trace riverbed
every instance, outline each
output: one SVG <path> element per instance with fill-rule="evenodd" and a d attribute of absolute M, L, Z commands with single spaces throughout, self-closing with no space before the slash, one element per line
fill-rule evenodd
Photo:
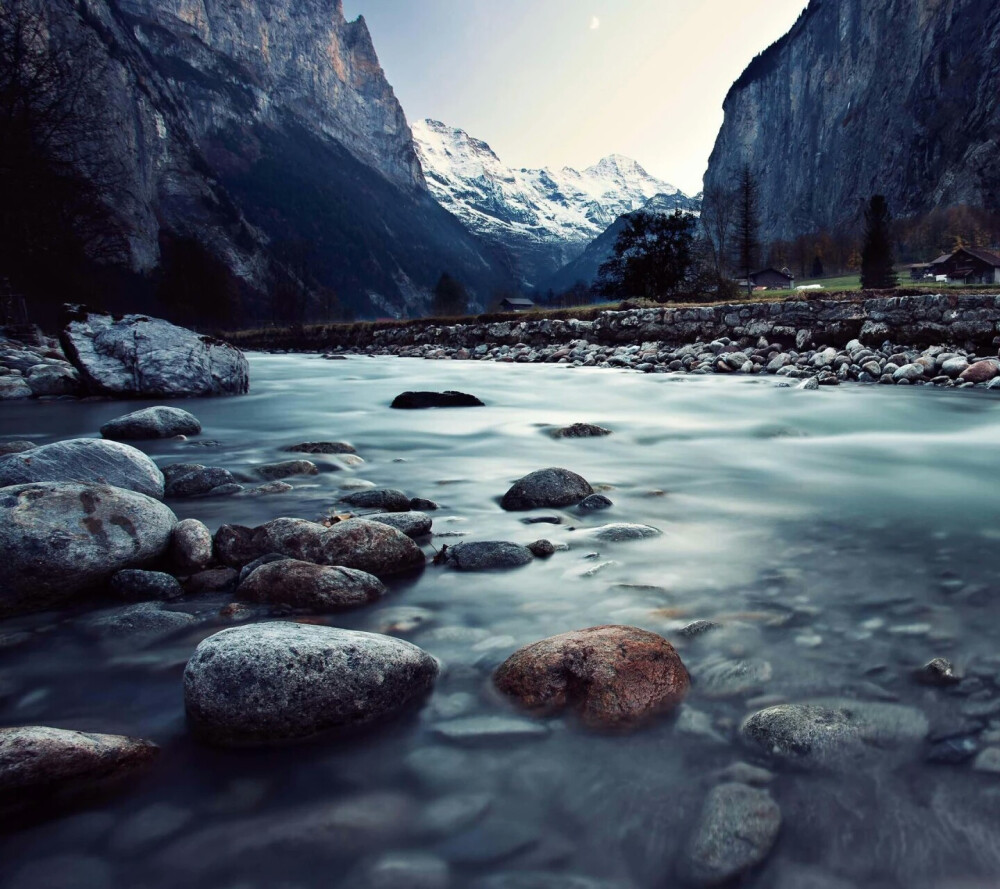
<path fill-rule="evenodd" d="M 739 885 L 787 889 L 987 887 L 1000 880 L 1000 775 L 972 769 L 972 756 L 1000 741 L 1000 645 L 996 473 L 1000 466 L 1000 401 L 983 392 L 849 385 L 805 392 L 781 384 L 780 378 L 650 374 L 559 366 L 357 357 L 333 362 L 310 356 L 251 356 L 251 395 L 184 402 L 204 425 L 201 437 L 141 445 L 161 466 L 192 461 L 250 474 L 256 465 L 289 458 L 281 449 L 301 441 L 350 441 L 365 463 L 315 456 L 321 474 L 291 479 L 293 491 L 275 495 L 169 501 L 179 518 L 253 526 L 282 515 L 312 519 L 343 510 L 337 499 L 367 482 L 437 502 L 427 554 L 460 540 L 550 541 L 563 549 L 512 571 L 461 573 L 431 565 L 421 574 L 389 582 L 390 595 L 376 605 L 315 620 L 335 626 L 397 634 L 439 658 L 443 671 L 429 700 L 407 717 L 352 738 L 252 752 L 221 752 L 195 743 L 185 726 L 180 675 L 197 642 L 233 622 L 218 613 L 232 596 L 191 597 L 171 607 L 197 615 L 197 629 L 154 642 L 95 636 L 85 610 L 11 619 L 0 624 L 0 725 L 40 724 L 148 738 L 164 748 L 156 768 L 132 791 L 100 805 L 22 829 L 0 841 L 3 887 L 225 887 L 229 889 L 349 889 L 370 885 L 392 853 L 399 886 L 432 886 L 446 863 L 452 887 L 487 885 L 493 889 L 642 889 L 680 885 L 676 872 L 705 795 L 734 762 L 767 767 L 774 777 L 760 778 L 782 810 L 782 830 L 770 855 Z M 673 641 L 692 676 L 693 688 L 681 711 L 630 734 L 595 734 L 569 717 L 530 721 L 492 689 L 490 673 L 518 647 L 557 633 L 608 623 L 636 625 Z M 837 769 L 797 770 L 778 765 L 741 746 L 737 730 L 745 716 L 769 704 L 833 698 L 904 705 L 926 716 L 932 741 L 880 749 Z M 93 436 L 108 419 L 154 402 L 58 402 L 0 404 L 4 437 L 38 442 Z M 611 510 L 504 513 L 498 501 L 514 479 L 549 465 L 572 469 L 613 501 Z M 485 408 L 391 411 L 392 397 L 406 390 L 462 390 L 482 398 Z M 948 689 L 917 684 L 911 671 L 937 656 L 950 658 L 966 680 Z M 598 542 L 589 531 L 609 522 L 644 523 L 663 531 L 658 537 L 621 543 Z M 583 420 L 609 428 L 608 437 L 556 440 L 546 430 Z M 455 738 L 446 724 L 471 717 L 491 717 L 478 733 Z M 719 626 L 691 639 L 679 631 L 700 619 Z M 949 757 L 941 746 L 957 739 L 969 750 Z"/>

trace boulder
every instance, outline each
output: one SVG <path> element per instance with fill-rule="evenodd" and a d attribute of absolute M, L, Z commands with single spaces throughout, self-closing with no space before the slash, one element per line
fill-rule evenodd
<path fill-rule="evenodd" d="M 207 568 L 211 563 L 213 556 L 213 541 L 211 532 L 205 524 L 196 519 L 185 519 L 177 523 L 172 533 L 170 548 L 171 559 L 181 573 L 194 573 Z"/>
<path fill-rule="evenodd" d="M 612 434 L 611 430 L 589 423 L 576 423 L 569 426 L 556 428 L 549 430 L 549 435 L 554 438 L 558 439 L 571 438 L 602 437 Z"/>
<path fill-rule="evenodd" d="M 37 611 L 68 602 L 87 591 L 105 584 L 116 572 L 126 568 L 142 566 L 160 557 L 168 548 L 176 519 L 172 511 L 159 501 L 135 492 L 108 486 L 53 482 L 39 482 L 0 489 L 0 550 L 5 554 L 0 564 L 0 614 Z"/>
<path fill-rule="evenodd" d="M 204 570 L 196 573 L 187 578 L 184 585 L 185 591 L 190 594 L 206 594 L 228 592 L 232 591 L 238 586 L 239 574 L 234 568 L 220 567 Z"/>
<path fill-rule="evenodd" d="M 317 564 L 348 567 L 381 576 L 409 571 L 424 566 L 424 554 L 411 538 L 387 525 L 362 519 L 349 519 L 329 527 L 301 519 L 279 518 L 253 529 L 240 526 L 223 525 L 215 536 L 215 554 L 225 564 L 239 568 L 262 556 L 274 553 Z"/>
<path fill-rule="evenodd" d="M 559 468 L 549 468 L 534 472 L 520 479 L 507 491 L 501 502 L 502 509 L 509 511 L 516 511 L 540 508 L 555 508 L 575 505 L 594 493 L 592 487 L 584 478 L 568 470 Z"/>
<path fill-rule="evenodd" d="M 365 520 L 388 525 L 393 527 L 412 538 L 416 538 L 428 535 L 432 528 L 432 520 L 426 513 L 417 511 L 407 511 L 396 513 L 382 513 L 365 515 Z"/>
<path fill-rule="evenodd" d="M 86 792 L 100 790 L 135 777 L 151 765 L 160 750 L 151 742 L 115 735 L 88 733 L 41 726 L 0 728 L 0 803 L 37 804 Z"/>
<path fill-rule="evenodd" d="M 990 381 L 1000 373 L 1000 362 L 995 359 L 988 359 L 975 362 L 968 367 L 958 375 L 958 379 L 964 382 L 983 383 Z"/>
<path fill-rule="evenodd" d="M 533 554 L 529 548 L 511 542 L 495 541 L 479 541 L 477 542 L 464 542 L 448 547 L 442 551 L 444 564 L 461 571 L 478 571 L 521 567 L 533 561 Z"/>
<path fill-rule="evenodd" d="M 164 497 L 164 476 L 156 465 L 147 455 L 133 447 L 118 442 L 95 439 L 76 439 L 35 447 L 28 451 L 0 456 L 0 487 L 46 481 L 94 483 L 114 486 L 159 499 Z"/>
<path fill-rule="evenodd" d="M 76 370 L 67 364 L 41 364 L 33 366 L 27 373 L 25 379 L 34 396 L 52 396 L 75 395 L 80 391 L 81 383 L 79 375 Z"/>
<path fill-rule="evenodd" d="M 342 442 L 304 442 L 284 448 L 286 452 L 298 453 L 328 455 L 355 454 L 356 450 L 352 445 Z"/>
<path fill-rule="evenodd" d="M 284 559 L 263 564 L 250 573 L 239 585 L 238 592 L 242 598 L 261 603 L 286 606 L 318 612 L 335 611 L 366 605 L 384 596 L 387 591 L 382 582 L 372 575 L 358 570 L 336 566 L 324 566 L 292 559 Z"/>
<path fill-rule="evenodd" d="M 37 444 L 26 440 L 12 440 L 10 441 L 0 442 L 0 456 L 4 456 L 12 454 L 22 453 L 38 446 Z"/>
<path fill-rule="evenodd" d="M 20 376 L 0 376 L 0 400 L 15 400 L 31 398 L 34 394 L 25 380 Z"/>
<path fill-rule="evenodd" d="M 100 430 L 102 436 L 107 439 L 120 440 L 146 440 L 170 438 L 179 435 L 192 435 L 199 434 L 202 428 L 200 422 L 189 412 L 176 408 L 164 406 L 155 406 L 136 411 L 114 419 L 102 426 Z"/>
<path fill-rule="evenodd" d="M 201 464 L 189 463 L 167 465 L 163 470 L 165 481 L 165 496 L 169 498 L 181 498 L 229 495 L 244 490 L 229 471 L 218 467 L 207 467 Z"/>
<path fill-rule="evenodd" d="M 291 460 L 262 465 L 255 467 L 256 473 L 264 479 L 274 481 L 289 477 L 304 475 L 316 475 L 319 471 L 315 463 L 307 460 Z"/>
<path fill-rule="evenodd" d="M 455 391 L 437 392 L 418 392 L 408 391 L 399 395 L 393 400 L 391 407 L 397 409 L 416 409 L 484 406 L 483 402 L 475 396 Z"/>
<path fill-rule="evenodd" d="M 138 569 L 125 569 L 116 573 L 111 579 L 111 591 L 119 597 L 131 601 L 168 600 L 183 596 L 183 589 L 179 581 L 171 575 L 163 572 L 149 571 Z"/>
<path fill-rule="evenodd" d="M 739 783 L 725 783 L 716 786 L 709 792 L 683 858 L 680 870 L 686 882 L 699 887 L 711 887 L 725 885 L 762 862 L 773 848 L 781 826 L 781 811 L 769 792 Z"/>
<path fill-rule="evenodd" d="M 879 752 L 896 747 L 915 746 L 927 735 L 928 719 L 919 710 L 899 704 L 832 699 L 807 703 L 777 705 L 752 714 L 740 727 L 741 738 L 749 747 L 784 764 L 807 769 L 849 769 L 864 763 Z"/>
<path fill-rule="evenodd" d="M 430 690 L 438 673 L 437 661 L 416 646 L 390 637 L 321 626 L 276 622 L 230 628 L 207 638 L 197 647 L 184 672 L 185 707 L 192 730 L 203 740 L 225 746 L 257 745 L 301 739 L 366 724 L 398 713 Z"/>
<path fill-rule="evenodd" d="M 160 398 L 245 394 L 249 388 L 249 365 L 242 352 L 229 344 L 148 316 L 128 315 L 115 321 L 110 315 L 84 314 L 70 322 L 60 336 L 67 356 L 79 371 L 85 387 L 90 394 Z"/>
<path fill-rule="evenodd" d="M 410 499 L 401 491 L 393 489 L 383 489 L 373 488 L 354 492 L 341 498 L 342 502 L 352 507 L 362 509 L 374 509 L 387 512 L 405 512 L 410 511 Z"/>
<path fill-rule="evenodd" d="M 638 628 L 625 626 L 600 626 L 551 637 L 518 650 L 497 669 L 494 679 L 497 687 L 527 708 L 545 714 L 573 707 L 588 726 L 606 728 L 628 728 L 673 708 L 684 699 L 690 684 L 688 673 L 675 649 L 661 636 Z"/>

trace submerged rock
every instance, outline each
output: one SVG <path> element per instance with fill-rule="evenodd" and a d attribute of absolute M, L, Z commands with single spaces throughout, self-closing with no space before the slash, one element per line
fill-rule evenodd
<path fill-rule="evenodd" d="M 612 523 L 587 532 L 598 540 L 606 542 L 623 542 L 627 541 L 645 539 L 661 535 L 662 532 L 658 529 L 647 525 L 628 523 Z"/>
<path fill-rule="evenodd" d="M 863 762 L 879 751 L 919 743 L 928 732 L 928 720 L 920 711 L 903 705 L 833 699 L 801 704 L 784 704 L 762 710 L 748 717 L 740 728 L 740 735 L 746 744 L 784 764 L 810 769 L 849 768 Z"/>
<path fill-rule="evenodd" d="M 358 607 L 376 601 L 387 593 L 384 584 L 371 574 L 349 568 L 317 565 L 292 559 L 284 559 L 268 562 L 258 567 L 240 582 L 238 592 L 240 596 L 255 602 L 287 606 L 320 612 Z"/>
<path fill-rule="evenodd" d="M 411 511 L 410 500 L 402 491 L 391 489 L 383 489 L 376 488 L 358 491 L 344 496 L 341 501 L 352 507 L 364 509 L 372 509 L 394 513 Z"/>
<path fill-rule="evenodd" d="M 89 393 L 136 397 L 186 397 L 216 395 L 243 394 L 249 390 L 249 365 L 242 352 L 229 344 L 148 316 L 128 315 L 116 320 L 109 315 L 87 314 L 67 325 L 61 336 L 66 355 L 79 371 Z"/>
<path fill-rule="evenodd" d="M 189 412 L 177 408 L 164 406 L 155 406 L 136 411 L 114 419 L 102 426 L 100 430 L 102 436 L 107 439 L 118 440 L 146 440 L 170 438 L 179 435 L 196 435 L 202 431 L 201 423 Z"/>
<path fill-rule="evenodd" d="M 577 710 L 585 723 L 594 727 L 629 727 L 675 707 L 686 695 L 690 683 L 687 671 L 673 647 L 659 635 L 631 626 L 601 626 L 555 636 L 522 648 L 505 661 L 495 673 L 494 682 L 501 691 L 516 698 L 524 707 L 543 713 L 553 713 L 569 707 Z"/>
<path fill-rule="evenodd" d="M 945 658 L 938 657 L 931 660 L 927 664 L 913 672 L 913 677 L 919 684 L 935 686 L 947 686 L 961 683 L 961 677 L 955 673 L 953 664 Z"/>
<path fill-rule="evenodd" d="M 276 622 L 227 629 L 208 638 L 199 645 L 184 672 L 185 705 L 190 725 L 201 739 L 225 746 L 254 745 L 307 738 L 335 729 L 362 725 L 399 712 L 431 689 L 439 669 L 435 659 L 414 645 L 390 637 L 318 626 Z"/>
<path fill-rule="evenodd" d="M 183 589 L 179 581 L 171 575 L 163 572 L 149 571 L 138 569 L 125 569 L 116 573 L 111 579 L 111 590 L 120 598 L 132 601 L 167 600 L 178 598 L 183 595 Z"/>
<path fill-rule="evenodd" d="M 533 560 L 532 552 L 526 547 L 514 543 L 498 541 L 483 541 L 479 542 L 464 542 L 446 548 L 443 552 L 445 564 L 460 571 L 479 571 L 495 569 L 506 569 L 518 567 L 528 564 Z"/>
<path fill-rule="evenodd" d="M 196 519 L 185 519 L 177 523 L 172 533 L 170 549 L 171 558 L 179 570 L 184 573 L 193 573 L 207 568 L 211 563 L 213 556 L 213 539 L 210 531 L 205 524 Z"/>
<path fill-rule="evenodd" d="M 534 472 L 520 479 L 507 491 L 501 502 L 502 508 L 509 511 L 518 511 L 539 508 L 555 508 L 574 505 L 594 493 L 590 484 L 581 476 L 568 470 L 559 468 L 549 468 Z"/>
<path fill-rule="evenodd" d="M 407 512 L 370 514 L 364 517 L 366 521 L 381 523 L 393 527 L 412 538 L 424 537 L 432 532 L 432 520 L 426 513 L 417 511 L 405 511 Z"/>
<path fill-rule="evenodd" d="M 159 499 L 164 497 L 164 476 L 154 462 L 147 455 L 133 447 L 118 442 L 95 439 L 76 439 L 33 447 L 29 450 L 0 457 L 0 487 L 46 481 L 93 483 L 115 486 Z"/>
<path fill-rule="evenodd" d="M 391 407 L 397 409 L 414 409 L 485 406 L 483 402 L 475 396 L 455 391 L 437 392 L 419 391 L 421 392 L 408 391 L 399 395 L 393 400 Z"/>
<path fill-rule="evenodd" d="M 0 807 L 36 805 L 57 798 L 71 797 L 79 793 L 104 789 L 134 777 L 151 765 L 160 750 L 151 742 L 115 735 L 88 733 L 41 726 L 0 728 Z"/>
<path fill-rule="evenodd" d="M 208 467 L 194 462 L 167 465 L 163 470 L 165 481 L 165 497 L 174 499 L 210 496 L 226 496 L 243 490 L 242 486 L 238 484 L 235 477 L 227 470 L 217 467 Z"/>
<path fill-rule="evenodd" d="M 141 567 L 166 553 L 177 517 L 161 501 L 116 487 L 54 482 L 39 482 L 0 489 L 0 598 L 0 614 L 43 610 L 68 601 L 107 582 L 113 574 L 125 568 Z"/>
<path fill-rule="evenodd" d="M 549 430 L 549 435 L 555 439 L 572 438 L 601 437 L 612 434 L 611 430 L 589 423 L 576 423 L 569 426 L 556 428 Z"/>
<path fill-rule="evenodd" d="M 301 475 L 316 475 L 319 471 L 315 463 L 307 460 L 291 460 L 262 465 L 255 468 L 258 475 L 265 479 L 273 481 Z"/>
<path fill-rule="evenodd" d="M 304 442 L 285 448 L 285 451 L 294 453 L 317 454 L 323 455 L 356 454 L 356 449 L 351 445 L 344 442 Z"/>
<path fill-rule="evenodd" d="M 578 504 L 578 508 L 582 510 L 593 511 L 598 511 L 608 509 L 614 505 L 611 499 L 601 494 L 592 494 L 584 499 Z"/>
<path fill-rule="evenodd" d="M 683 858 L 680 870 L 685 880 L 694 886 L 707 887 L 724 885 L 762 862 L 773 848 L 781 826 L 781 811 L 769 792 L 739 783 L 719 784 L 709 792 Z"/>

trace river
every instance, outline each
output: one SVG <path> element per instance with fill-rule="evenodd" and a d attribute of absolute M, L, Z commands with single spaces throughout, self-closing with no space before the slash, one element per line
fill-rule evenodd
<path fill-rule="evenodd" d="M 161 464 L 195 461 L 239 471 L 289 457 L 281 448 L 300 441 L 348 440 L 366 462 L 351 468 L 319 456 L 320 475 L 295 479 L 290 494 L 171 501 L 177 517 L 254 525 L 282 515 L 318 519 L 353 485 L 367 481 L 440 503 L 427 552 L 460 539 L 529 542 L 543 537 L 569 548 L 514 571 L 469 574 L 429 565 L 421 575 L 388 582 L 392 593 L 378 604 L 321 620 L 351 629 L 394 630 L 440 659 L 444 667 L 433 694 L 417 713 L 357 737 L 253 752 L 216 751 L 193 742 L 185 727 L 180 674 L 198 641 L 232 622 L 217 614 L 231 596 L 190 598 L 172 607 L 198 615 L 197 629 L 153 644 L 98 638 L 87 630 L 87 610 L 23 617 L 0 623 L 0 725 L 38 724 L 151 738 L 164 749 L 158 765 L 135 789 L 100 806 L 20 829 L 0 841 L 0 885 L 22 889 L 209 887 L 224 889 L 351 889 L 364 886 L 371 861 L 400 852 L 408 877 L 376 885 L 436 887 L 434 862 L 448 862 L 452 888 L 476 885 L 524 889 L 675 886 L 677 863 L 707 791 L 733 762 L 773 766 L 768 789 L 783 811 L 782 833 L 769 857 L 741 886 L 970 889 L 1000 882 L 1000 777 L 961 763 L 932 762 L 934 746 L 887 748 L 837 771 L 801 771 L 774 766 L 740 746 L 736 730 L 745 715 L 770 703 L 834 697 L 902 704 L 922 712 L 939 735 L 966 738 L 970 749 L 1000 744 L 1000 623 L 998 615 L 1000 404 L 990 393 L 852 385 L 807 392 L 780 386 L 779 378 L 657 375 L 524 364 L 255 355 L 250 396 L 186 402 L 205 427 L 199 438 L 141 445 Z M 554 634 L 606 623 L 638 625 L 673 640 L 692 675 L 693 687 L 682 712 L 627 735 L 594 734 L 567 717 L 542 721 L 545 730 L 457 744 L 436 730 L 447 719 L 480 715 L 522 718 L 490 685 L 491 671 L 518 647 Z M 562 524 L 527 524 L 497 503 L 514 478 L 551 465 L 578 471 L 615 503 L 608 511 L 544 510 Z M 99 401 L 0 404 L 4 436 L 45 442 L 94 435 L 104 421 L 146 404 Z M 480 396 L 486 408 L 424 411 L 389 410 L 392 397 L 407 389 L 461 390 Z M 951 690 L 914 683 L 911 671 L 936 656 L 951 658 L 967 680 Z M 662 536 L 626 543 L 597 543 L 586 530 L 611 521 L 652 524 Z M 605 438 L 555 440 L 546 426 L 594 422 L 614 431 Z M 714 620 L 720 628 L 690 640 L 677 632 L 696 619 Z M 332 807 L 340 813 L 319 830 L 315 813 Z"/>

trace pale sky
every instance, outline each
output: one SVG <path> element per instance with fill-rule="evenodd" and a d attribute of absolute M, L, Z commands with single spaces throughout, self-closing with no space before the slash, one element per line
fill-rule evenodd
<path fill-rule="evenodd" d="M 364 14 L 381 62 L 410 121 L 430 117 L 458 127 L 488 142 L 504 163 L 513 167 L 585 167 L 614 152 L 634 158 L 652 174 L 692 194 L 697 193 L 722 119 L 722 102 L 729 88 L 752 58 L 789 29 L 806 4 L 803 0 L 451 0 L 343 0 L 348 19 Z"/>

